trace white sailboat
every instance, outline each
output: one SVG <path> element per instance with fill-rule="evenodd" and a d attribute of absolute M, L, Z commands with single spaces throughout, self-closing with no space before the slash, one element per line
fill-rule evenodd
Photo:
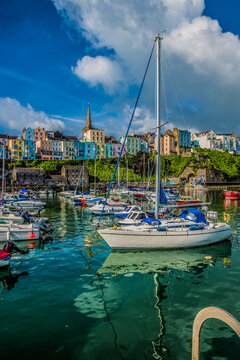
<path fill-rule="evenodd" d="M 210 223 L 206 222 L 204 226 L 199 226 L 196 221 L 196 226 L 185 226 L 184 221 L 183 224 L 177 223 L 169 227 L 168 226 L 154 225 L 139 226 L 128 228 L 118 228 L 98 229 L 98 232 L 112 249 L 166 249 L 189 248 L 209 245 L 223 241 L 227 239 L 231 236 L 231 227 L 226 223 L 215 222 Z M 157 80 L 156 92 L 157 138 L 157 150 L 156 173 L 156 191 L 155 214 L 155 218 L 158 219 L 160 200 L 160 135 L 161 120 L 160 99 L 160 50 L 161 38 L 159 34 L 155 38 L 156 46 L 156 74 Z"/>

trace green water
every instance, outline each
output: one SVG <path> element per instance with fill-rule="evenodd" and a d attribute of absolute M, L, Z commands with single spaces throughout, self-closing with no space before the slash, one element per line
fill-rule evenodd
<path fill-rule="evenodd" d="M 49 217 L 55 229 L 52 241 L 38 244 L 22 244 L 33 248 L 27 255 L 17 255 L 12 259 L 11 274 L 1 273 L 0 310 L 1 326 L 0 334 L 1 358 L 14 359 L 116 359 L 161 359 L 182 360 L 191 359 L 191 336 L 193 320 L 199 310 L 207 306 L 218 306 L 228 311 L 240 320 L 240 202 L 225 203 L 220 193 L 211 193 L 210 197 L 214 202 L 211 208 L 222 213 L 226 210 L 230 213 L 233 236 L 232 241 L 205 248 L 184 251 L 112 252 L 98 234 L 92 233 L 95 223 L 85 210 L 77 209 L 62 200 L 49 200 L 47 208 L 43 214 Z M 240 343 L 236 335 L 222 322 L 210 319 L 203 327 L 201 338 L 201 359 L 239 359 Z M 204 260 L 205 255 L 212 255 L 212 260 Z"/>

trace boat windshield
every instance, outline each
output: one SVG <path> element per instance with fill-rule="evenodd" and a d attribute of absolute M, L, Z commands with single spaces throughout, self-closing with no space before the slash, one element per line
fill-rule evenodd
<path fill-rule="evenodd" d="M 128 216 L 126 217 L 129 219 L 135 218 L 134 217 L 136 213 L 134 212 L 130 212 Z"/>
<path fill-rule="evenodd" d="M 136 213 L 135 217 L 133 218 L 136 220 L 141 220 L 145 218 L 146 216 L 146 214 L 142 212 L 140 213 Z"/>

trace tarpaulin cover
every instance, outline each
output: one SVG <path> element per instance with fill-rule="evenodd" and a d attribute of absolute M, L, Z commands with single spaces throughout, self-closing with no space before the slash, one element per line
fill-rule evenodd
<path fill-rule="evenodd" d="M 209 224 L 205 217 L 201 211 L 201 210 L 193 208 L 188 208 L 190 209 L 181 210 L 179 217 L 180 218 L 186 219 L 187 217 L 187 220 L 191 220 L 197 223 L 205 223 L 207 225 Z M 192 214 L 195 215 L 191 218 L 193 219 L 189 218 L 192 217 L 188 215 Z"/>
<path fill-rule="evenodd" d="M 0 249 L 0 260 L 5 258 L 9 258 L 11 255 L 12 254 L 4 251 L 5 250 Z"/>
<path fill-rule="evenodd" d="M 148 217 L 150 218 L 145 218 L 141 220 L 141 223 L 146 223 L 150 225 L 155 224 L 153 223 L 158 224 L 160 225 L 161 223 L 161 221 L 152 217 Z"/>

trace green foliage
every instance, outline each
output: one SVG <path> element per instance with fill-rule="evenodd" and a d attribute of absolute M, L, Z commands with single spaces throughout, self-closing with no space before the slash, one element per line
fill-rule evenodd
<path fill-rule="evenodd" d="M 197 148 L 191 157 L 183 157 L 179 155 L 171 156 L 161 156 L 161 178 L 174 177 L 178 177 L 188 165 L 191 167 L 195 173 L 201 168 L 215 169 L 220 171 L 225 179 L 232 179 L 240 177 L 240 156 L 236 156 L 232 155 L 227 152 L 222 152 L 212 151 L 208 149 Z M 150 173 L 151 181 L 155 181 L 155 162 L 156 154 L 152 150 L 149 154 L 144 154 L 140 152 L 135 155 L 128 155 L 121 158 L 119 166 L 120 170 L 120 181 L 126 181 L 127 174 L 126 173 L 127 163 L 128 165 L 128 178 L 129 182 L 142 181 L 145 173 L 145 181 Z M 95 160 L 91 159 L 86 160 L 23 160 L 15 162 L 9 165 L 10 169 L 14 167 L 33 167 L 42 168 L 46 175 L 60 174 L 63 165 L 84 165 L 88 167 L 90 177 L 90 181 L 94 181 L 95 165 Z M 117 162 L 117 158 L 108 158 L 106 159 L 96 160 L 96 182 L 110 182 Z M 118 178 L 118 171 L 116 171 L 115 178 L 116 182 Z"/>

